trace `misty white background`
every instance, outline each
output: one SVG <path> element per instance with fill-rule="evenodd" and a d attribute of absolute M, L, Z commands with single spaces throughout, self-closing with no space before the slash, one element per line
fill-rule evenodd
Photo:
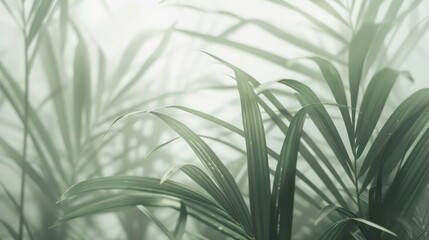
<path fill-rule="evenodd" d="M 217 11 L 227 11 L 248 19 L 261 19 L 289 32 L 305 38 L 334 54 L 341 52 L 340 44 L 325 36 L 302 16 L 267 1 L 256 0 L 178 1 L 130 0 L 84 0 L 71 2 L 69 12 L 73 20 L 89 43 L 93 56 L 97 53 L 96 45 L 103 50 L 110 63 L 109 67 L 112 72 L 119 63 L 120 57 L 127 45 L 139 34 L 149 31 L 165 30 L 174 25 L 179 29 L 191 30 L 216 36 L 229 26 L 235 23 L 235 19 L 216 14 Z M 188 93 L 165 103 L 183 105 L 210 113 L 240 126 L 240 110 L 237 105 L 238 93 L 234 90 L 195 90 L 201 88 L 215 86 L 233 86 L 235 83 L 229 70 L 200 51 L 206 51 L 227 60 L 249 73 L 259 81 L 264 82 L 287 78 L 294 78 L 311 85 L 321 98 L 329 98 L 329 92 L 322 79 L 310 79 L 241 51 L 218 44 L 187 36 L 180 33 L 175 33 L 161 59 L 140 81 L 152 81 L 150 89 L 142 88 L 138 83 L 133 91 L 144 96 L 148 92 L 188 91 Z M 414 84 L 402 77 L 397 83 L 390 97 L 393 103 L 392 108 L 407 96 L 418 89 L 429 86 L 428 72 L 429 48 L 429 34 L 426 33 L 399 68 L 409 71 L 414 79 Z M 0 6 L 0 60 L 19 77 L 23 87 L 23 46 L 22 33 L 4 8 Z M 272 36 L 252 25 L 248 26 L 230 36 L 229 39 L 269 51 L 291 60 L 309 56 L 307 52 Z M 388 54 L 393 54 L 406 37 L 406 33 L 429 14 L 429 1 L 424 1 L 416 14 L 404 22 L 397 38 L 391 44 Z M 30 79 L 30 97 L 32 104 L 40 103 L 48 92 L 40 65 L 37 61 Z M 345 28 L 323 11 L 309 1 L 302 1 L 298 4 L 308 13 L 341 30 Z M 158 44 L 163 35 L 158 35 L 141 49 L 138 57 L 131 66 L 131 71 L 137 71 L 142 61 Z M 0 179 L 6 183 L 19 182 L 19 170 L 12 171 L 8 168 L 0 165 Z M 13 111 L 6 103 L 4 97 L 0 95 L 0 121 L 9 123 L 14 117 Z M 2 123 L 0 133 L 6 139 L 15 139 L 18 144 L 23 135 L 10 130 Z M 186 123 L 196 129 L 202 129 L 206 126 L 200 121 L 190 118 L 184 118 Z M 180 151 L 184 160 L 193 153 L 182 151 L 183 144 L 169 146 L 170 151 Z M 106 222 L 107 230 L 117 233 L 117 224 L 113 219 Z M 208 11 L 204 13 L 180 6 L 180 4 L 197 6 Z M 160 174 L 172 165 L 165 162 L 157 167 Z M 293 110 L 299 107 L 295 100 L 284 104 Z M 160 106 L 150 105 L 138 110 L 149 110 Z M 352 34 L 344 29 L 343 35 L 349 40 Z M 276 150 L 280 147 L 279 142 L 273 141 Z M 347 72 L 341 71 L 342 77 L 346 79 Z M 19 184 L 16 185 L 15 193 L 19 192 Z M 58 16 L 52 16 L 54 24 Z"/>

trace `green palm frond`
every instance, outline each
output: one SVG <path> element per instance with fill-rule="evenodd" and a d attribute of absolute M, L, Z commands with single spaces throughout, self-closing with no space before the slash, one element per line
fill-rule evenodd
<path fill-rule="evenodd" d="M 421 240 L 429 237 L 429 209 L 427 205 L 429 178 L 429 89 L 421 88 L 413 92 L 402 90 L 421 78 L 410 69 L 400 69 L 410 54 L 427 32 L 429 21 L 419 15 L 425 4 L 423 0 L 401 1 L 360 1 L 350 0 L 292 2 L 280 0 L 261 1 L 236 9 L 208 3 L 168 2 L 160 4 L 181 13 L 199 14 L 196 28 L 184 21 L 178 21 L 162 29 L 137 31 L 118 56 L 111 57 L 109 48 L 96 43 L 91 31 L 76 19 L 74 12 L 84 1 L 52 0 L 14 2 L 1 0 L 0 7 L 18 30 L 24 44 L 16 49 L 0 49 L 0 129 L 24 139 L 0 135 L 0 161 L 6 173 L 22 178 L 19 191 L 2 178 L 0 197 L 6 215 L 1 217 L 0 239 L 87 239 L 106 238 L 109 234 L 94 214 L 109 212 L 120 229 L 112 237 L 132 239 L 152 238 L 153 230 L 168 239 L 374 239 L 381 240 L 392 239 Z M 201 59 L 178 60 L 171 57 L 178 49 L 176 43 L 187 45 L 192 41 L 203 43 L 196 48 L 223 66 L 233 76 L 221 79 L 197 70 L 203 65 Z M 211 112 L 212 102 L 199 109 L 181 105 L 203 104 L 211 90 L 228 103 Z M 13 67 L 14 62 L 2 57 L 20 51 L 23 69 Z M 186 87 L 169 90 L 167 81 L 171 77 L 188 82 Z M 273 13 L 261 10 L 248 14 L 243 10 L 254 5 L 277 10 Z M 216 28 L 204 30 L 205 16 L 216 21 Z M 169 67 L 197 73 L 198 77 L 178 74 Z M 302 25 L 289 25 L 290 16 L 302 19 Z M 224 109 L 232 109 L 231 119 L 219 117 Z M 258 69 L 243 67 L 255 59 Z M 247 36 L 255 30 L 262 38 Z M 102 0 L 102 4 L 111 15 L 108 4 Z M 193 94 L 202 98 L 188 101 Z M 232 55 L 243 62 L 229 60 Z M 300 29 L 312 30 L 310 36 Z M 280 13 L 283 19 L 270 16 Z"/>

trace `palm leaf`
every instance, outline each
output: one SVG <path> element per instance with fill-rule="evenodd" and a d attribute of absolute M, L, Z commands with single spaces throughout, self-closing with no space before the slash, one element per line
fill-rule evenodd
<path fill-rule="evenodd" d="M 77 206 L 76 211 L 71 212 L 67 212 L 62 221 L 88 214 L 106 210 L 121 206 L 150 205 L 150 203 L 156 204 L 165 200 L 169 203 L 168 207 L 172 207 L 176 209 L 180 209 L 180 201 L 183 201 L 188 208 L 188 213 L 192 216 L 234 237 L 239 237 L 247 239 L 248 235 L 243 231 L 242 226 L 238 225 L 212 198 L 201 192 L 196 189 L 188 188 L 190 187 L 171 181 L 166 181 L 160 184 L 159 179 L 143 177 L 119 176 L 112 176 L 87 180 L 79 183 L 69 188 L 61 197 L 60 202 L 72 197 L 78 196 L 85 193 L 109 189 L 117 189 L 139 191 L 157 195 L 149 196 L 149 202 L 145 202 L 145 196 L 139 195 L 130 195 L 114 196 L 110 199 L 102 199 L 100 206 L 97 200 L 92 206 L 84 203 L 81 207 Z M 179 201 L 173 199 L 180 199 Z"/>
<path fill-rule="evenodd" d="M 291 239 L 292 231 L 293 210 L 295 191 L 295 185 L 296 165 L 298 157 L 298 151 L 300 143 L 302 129 L 308 109 L 304 108 L 296 113 L 290 124 L 288 133 L 286 134 L 286 138 L 283 144 L 276 170 L 273 186 L 272 201 L 271 209 L 272 213 L 271 222 L 272 220 L 271 229 L 271 238 L 282 239 Z"/>
<path fill-rule="evenodd" d="M 405 154 L 409 148 L 408 147 L 416 138 L 419 133 L 426 123 L 426 119 L 428 112 L 424 111 L 428 105 L 428 89 L 424 89 L 418 91 L 409 97 L 397 107 L 382 128 L 373 143 L 367 155 L 362 164 L 359 174 L 360 178 L 366 173 L 364 180 L 362 183 L 361 190 L 365 189 L 379 171 L 380 167 L 384 166 L 386 167 L 385 172 L 390 172 L 399 161 Z"/>
<path fill-rule="evenodd" d="M 376 73 L 373 77 L 369 84 L 365 93 L 362 100 L 360 110 L 361 114 L 358 119 L 356 127 L 356 140 L 358 148 L 357 156 L 360 156 L 368 142 L 369 139 L 379 119 L 385 104 L 393 86 L 398 76 L 398 72 L 391 69 L 383 69 Z"/>
<path fill-rule="evenodd" d="M 255 228 L 255 239 L 267 239 L 269 236 L 270 214 L 267 210 L 270 206 L 270 201 L 268 197 L 271 195 L 270 190 L 269 170 L 268 163 L 268 158 L 266 146 L 265 133 L 259 108 L 256 94 L 251 87 L 247 79 L 252 77 L 238 68 L 230 64 L 221 59 L 209 54 L 211 56 L 234 70 L 238 87 L 242 109 L 243 124 L 246 142 L 247 158 L 250 204 L 253 227 Z"/>
<path fill-rule="evenodd" d="M 354 110 L 357 105 L 359 89 L 363 77 L 364 79 L 363 71 L 364 63 L 373 39 L 378 29 L 378 25 L 372 25 L 364 25 L 356 34 L 352 40 L 350 44 L 349 61 L 348 60 L 349 76 L 350 91 L 351 101 L 351 106 Z M 352 120 L 355 124 L 355 113 L 356 112 L 352 111 Z"/>
<path fill-rule="evenodd" d="M 218 185 L 232 201 L 232 205 L 236 207 L 232 213 L 247 230 L 251 233 L 252 229 L 250 222 L 250 218 L 248 210 L 240 191 L 232 175 L 209 146 L 199 137 L 182 123 L 164 114 L 153 112 L 153 114 L 161 119 L 180 135 L 189 145 L 200 159 L 206 168 L 211 174 Z"/>

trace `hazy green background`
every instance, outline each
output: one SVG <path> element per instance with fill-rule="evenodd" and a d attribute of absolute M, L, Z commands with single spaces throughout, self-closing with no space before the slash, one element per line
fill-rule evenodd
<path fill-rule="evenodd" d="M 66 1 L 55 1 L 41 27 L 49 32 L 52 44 L 42 43 L 36 50 L 35 43 L 29 49 L 36 54 L 30 76 L 29 101 L 45 128 L 58 155 L 65 175 L 53 168 L 53 179 L 62 179 L 54 188 L 61 192 L 76 182 L 97 176 L 108 176 L 114 174 L 141 175 L 159 177 L 170 167 L 180 163 L 198 162 L 183 140 L 175 141 L 143 161 L 148 152 L 176 136 L 162 124 L 153 118 L 125 120 L 114 126 L 103 140 L 102 136 L 116 118 L 126 113 L 139 110 L 149 110 L 168 105 L 176 104 L 198 109 L 240 126 L 241 120 L 235 83 L 229 76 L 232 72 L 200 51 L 206 51 L 229 61 L 263 82 L 287 78 L 297 79 L 312 86 L 322 100 L 331 101 L 328 89 L 322 82 L 299 74 L 248 53 L 229 47 L 216 39 L 238 20 L 224 13 L 234 14 L 248 20 L 258 19 L 276 26 L 294 37 L 305 39 L 330 55 L 345 59 L 344 45 L 328 36 L 297 12 L 268 1 L 253 0 L 189 1 L 116 0 Z M 20 16 L 21 2 L 13 0 L 4 0 L 0 7 L 0 61 L 12 76 L 20 89 L 24 89 L 24 46 L 22 32 L 5 6 L 9 6 L 15 16 Z M 96 215 L 90 225 L 85 219 L 72 220 L 70 232 L 76 231 L 81 233 L 66 235 L 71 239 L 80 239 L 79 234 L 85 233 L 88 239 L 130 239 L 144 232 L 144 240 L 158 235 L 159 230 L 142 215 L 132 210 L 124 211 L 129 216 L 120 219 L 139 219 L 130 229 L 135 235 L 126 235 L 115 214 Z M 396 69 L 408 70 L 413 77 L 414 83 L 403 79 L 397 82 L 382 118 L 386 117 L 402 100 L 418 89 L 429 86 L 427 66 L 429 34 L 425 33 L 410 51 L 404 52 L 400 62 L 390 62 Z M 252 22 L 228 36 L 228 40 L 277 54 L 291 60 L 290 64 L 313 53 L 292 43 L 288 39 L 276 37 Z M 25 205 L 25 215 L 37 239 L 59 235 L 45 235 L 45 229 L 58 219 L 53 198 L 44 199 L 44 192 L 27 177 Z M 0 137 L 18 152 L 22 151 L 23 124 L 2 90 L 0 96 Z M 401 24 L 393 41 L 384 43 L 389 46 L 386 52 L 387 60 L 395 54 L 410 31 L 429 14 L 429 1 L 424 1 Z M 21 170 L 4 148 L 0 148 L 0 180 L 15 199 L 19 199 Z M 242 140 L 196 118 L 176 112 L 176 116 L 201 134 L 224 140 L 245 148 Z M 310 1 L 301 1 L 294 5 L 329 25 L 348 40 L 352 33 L 328 13 Z M 77 88 L 74 84 L 75 49 L 79 42 L 84 43 L 87 60 L 83 65 L 88 67 L 90 79 Z M 210 142 L 212 146 L 232 169 L 237 169 L 237 175 L 243 174 L 244 157 L 240 153 L 215 142 Z M 3 188 L 0 192 L 1 219 L 14 227 L 18 226 L 19 215 Z M 28 147 L 28 162 L 37 171 L 43 169 L 34 144 L 30 139 Z M 81 129 L 73 124 L 75 99 L 84 98 Z M 279 132 L 269 131 L 269 145 L 278 151 L 282 143 Z M 173 225 L 172 211 L 157 211 L 158 217 Z M 144 67 L 148 67 L 125 92 L 119 91 Z M 62 78 L 56 83 L 47 75 L 60 69 Z M 0 230 L 0 239 L 11 239 L 3 225 Z M 296 111 L 300 107 L 295 100 L 285 106 Z M 56 105 L 56 97 L 64 94 L 64 105 Z M 72 151 L 67 146 L 67 130 L 71 133 Z M 49 51 L 50 46 L 60 58 L 53 61 Z M 184 33 L 187 31 L 205 34 L 205 38 Z M 62 126 L 60 116 L 65 116 L 71 121 Z M 381 56 L 377 60 L 380 66 L 389 63 Z M 179 173 L 175 178 L 185 182 L 189 180 Z M 343 17 L 348 18 L 344 10 L 334 4 Z M 189 229 L 196 229 L 201 225 L 189 223 Z M 33 1 L 25 1 L 28 13 Z M 139 45 L 139 37 L 150 36 Z M 350 18 L 355 19 L 359 13 L 355 10 Z M 92 161 L 80 169 L 74 165 L 81 166 L 86 161 Z M 283 89 L 286 97 L 293 91 Z M 376 19 L 383 21 L 382 14 L 377 14 Z M 427 29 L 427 20 L 419 25 Z M 47 178 L 47 184 L 52 184 L 52 179 Z M 113 159 L 118 159 L 112 164 L 107 163 Z M 119 97 L 111 103 L 112 96 Z M 47 208 L 53 211 L 46 215 Z M 105 64 L 100 72 L 102 60 Z M 314 126 L 307 124 L 310 131 Z M 83 93 L 89 88 L 91 93 Z M 210 42 L 207 36 L 213 36 Z M 307 62 L 307 66 L 316 67 Z"/>

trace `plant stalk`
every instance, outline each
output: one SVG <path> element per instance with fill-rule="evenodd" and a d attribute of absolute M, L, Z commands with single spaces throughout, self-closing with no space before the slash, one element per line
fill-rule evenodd
<path fill-rule="evenodd" d="M 21 179 L 20 193 L 19 222 L 19 226 L 18 239 L 22 240 L 23 238 L 24 209 L 25 189 L 26 170 L 27 158 L 27 142 L 28 128 L 29 96 L 29 70 L 28 51 L 29 49 L 27 36 L 26 31 L 27 27 L 27 23 L 25 11 L 25 0 L 22 0 L 22 16 L 23 26 L 22 31 L 23 29 L 24 45 L 24 74 L 25 74 L 24 78 L 25 82 L 24 110 L 24 116 L 23 123 L 24 127 L 23 138 L 23 159 Z"/>
<path fill-rule="evenodd" d="M 356 152 L 356 148 L 357 147 L 353 146 L 354 163 L 354 182 L 356 193 L 357 202 L 358 208 L 359 217 L 363 217 L 362 213 L 361 204 L 359 189 L 358 180 L 357 163 Z"/>

